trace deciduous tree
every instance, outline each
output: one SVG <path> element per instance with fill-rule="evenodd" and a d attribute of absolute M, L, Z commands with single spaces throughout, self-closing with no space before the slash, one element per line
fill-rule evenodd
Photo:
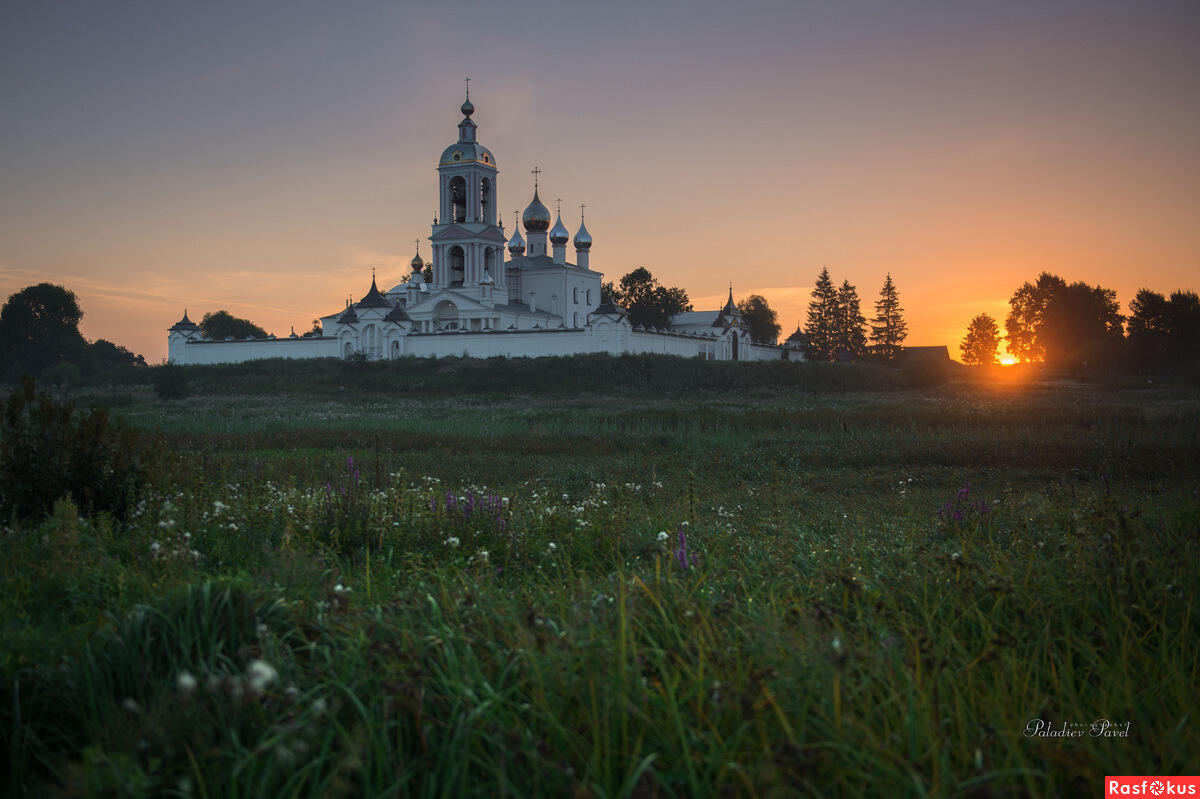
<path fill-rule="evenodd" d="M 42 283 L 21 290 L 10 296 L 0 313 L 0 379 L 17 380 L 24 374 L 36 376 L 49 366 L 61 361 L 78 362 L 88 346 L 78 328 L 83 315 L 74 293 L 61 286 L 48 283 Z"/>
<path fill-rule="evenodd" d="M 1132 366 L 1141 369 L 1158 369 L 1169 368 L 1200 359 L 1200 296 L 1190 291 L 1175 291 L 1168 300 L 1163 294 L 1142 288 L 1130 304 L 1131 313 L 1128 322 L 1128 346 Z"/>
<path fill-rule="evenodd" d="M 738 308 L 742 315 L 744 323 L 748 326 L 752 342 L 763 344 L 776 344 L 781 328 L 777 321 L 777 314 L 769 305 L 766 299 L 760 295 L 752 294 L 738 304 Z"/>
<path fill-rule="evenodd" d="M 243 339 L 248 337 L 261 338 L 266 338 L 267 334 L 265 330 L 249 320 L 233 316 L 224 310 L 205 314 L 199 325 L 204 335 L 214 339 L 223 339 L 229 337 L 237 339 Z"/>
<path fill-rule="evenodd" d="M 617 303 L 625 307 L 629 313 L 630 323 L 636 326 L 660 328 L 667 327 L 671 316 L 693 310 L 685 289 L 662 286 L 646 267 L 639 267 L 621 278 L 618 287 L 610 283 L 602 285 L 602 291 L 607 291 Z"/>
<path fill-rule="evenodd" d="M 960 345 L 964 363 L 975 365 L 985 365 L 997 363 L 999 354 L 1000 335 L 998 326 L 994 318 L 984 312 L 971 319 L 966 335 Z"/>
<path fill-rule="evenodd" d="M 1043 271 L 1034 283 L 1025 282 L 1009 300 L 1011 309 L 1005 323 L 1008 352 L 1022 362 L 1035 362 L 1045 360 L 1044 347 L 1038 336 L 1043 320 L 1045 310 L 1055 292 L 1066 287 L 1066 281 L 1055 275 Z"/>

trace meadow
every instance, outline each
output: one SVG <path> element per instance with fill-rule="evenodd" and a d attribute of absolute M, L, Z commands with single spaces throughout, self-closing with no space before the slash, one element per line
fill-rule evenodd
<path fill-rule="evenodd" d="M 724 364 L 645 358 L 508 363 L 290 364 L 189 370 L 190 395 L 165 402 L 147 385 L 91 386 L 78 394 L 160 441 L 162 463 L 120 519 L 62 498 L 45 517 L 5 525 L 0 577 L 0 760 L 7 795 L 260 797 L 265 796 L 1098 796 L 1104 774 L 1187 774 L 1200 759 L 1195 711 L 1200 662 L 1196 599 L 1200 578 L 1200 391 L 1191 386 L 926 379 L 875 367 Z"/>

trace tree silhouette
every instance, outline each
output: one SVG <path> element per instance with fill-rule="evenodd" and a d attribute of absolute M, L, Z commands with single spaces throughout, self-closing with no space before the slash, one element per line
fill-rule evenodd
<path fill-rule="evenodd" d="M 693 310 L 685 289 L 661 286 L 646 267 L 638 267 L 621 278 L 618 287 L 609 282 L 602 286 L 602 292 L 607 292 L 619 304 L 628 310 L 631 325 L 658 328 L 668 327 L 671 316 Z"/>
<path fill-rule="evenodd" d="M 1043 272 L 1034 284 L 1027 282 L 1010 298 L 1011 310 L 1006 321 L 1008 350 L 1021 361 L 1044 361 L 1060 368 L 1076 368 L 1084 365 L 1113 359 L 1118 351 L 1123 332 L 1123 317 L 1114 290 L 1079 282 L 1068 284 L 1059 276 Z"/>
<path fill-rule="evenodd" d="M 876 315 L 871 321 L 871 331 L 870 338 L 872 351 L 883 361 L 894 362 L 903 350 L 903 342 L 907 336 L 907 325 L 902 316 L 903 308 L 900 307 L 897 291 L 889 273 L 886 278 L 875 306 Z"/>
<path fill-rule="evenodd" d="M 766 299 L 760 295 L 752 294 L 737 304 L 743 318 L 743 322 L 748 326 L 751 339 L 754 343 L 767 344 L 775 344 L 782 327 L 777 323 L 777 314 L 768 304 Z"/>
<path fill-rule="evenodd" d="M 1005 322 L 1008 352 L 1022 362 L 1034 362 L 1044 360 L 1045 356 L 1044 346 L 1038 337 L 1046 308 L 1055 292 L 1066 287 L 1065 280 L 1055 275 L 1043 271 L 1038 277 L 1036 283 L 1025 282 L 1009 300 L 1011 309 Z"/>
<path fill-rule="evenodd" d="M 207 337 L 214 339 L 224 339 L 230 337 L 237 339 L 244 339 L 248 337 L 259 338 L 266 338 L 267 334 L 265 330 L 249 320 L 233 316 L 224 310 L 205 314 L 199 325 L 203 334 Z"/>
<path fill-rule="evenodd" d="M 1141 289 L 1130 304 L 1131 313 L 1128 322 L 1128 347 L 1132 366 L 1143 369 L 1160 369 L 1173 367 L 1200 359 L 1200 297 L 1193 291 L 1174 291 L 1169 299 L 1157 292 Z"/>
<path fill-rule="evenodd" d="M 835 357 L 836 337 L 836 326 L 838 307 L 838 293 L 832 282 L 827 268 L 823 266 L 812 292 L 804 331 L 808 338 L 806 356 L 809 361 L 830 361 Z"/>
<path fill-rule="evenodd" d="M 861 313 L 860 301 L 855 287 L 845 279 L 837 294 L 835 318 L 835 345 L 834 358 L 848 353 L 857 359 L 865 356 L 867 351 L 867 338 L 865 332 L 866 320 Z"/>
<path fill-rule="evenodd" d="M 83 315 L 74 293 L 61 286 L 43 282 L 10 295 L 0 314 L 0 379 L 17 380 L 24 374 L 35 376 L 51 365 L 63 361 L 75 363 L 81 359 L 87 345 L 78 328 Z"/>
<path fill-rule="evenodd" d="M 1047 363 L 1062 368 L 1073 369 L 1114 360 L 1123 338 L 1123 317 L 1119 312 L 1120 307 L 1114 290 L 1077 282 L 1055 290 L 1046 306 L 1042 323 L 1037 332 L 1037 341 L 1044 350 Z"/>
<path fill-rule="evenodd" d="M 966 335 L 960 345 L 964 363 L 978 365 L 994 364 L 998 361 L 999 345 L 1001 339 L 998 326 L 994 318 L 984 312 L 971 319 Z"/>

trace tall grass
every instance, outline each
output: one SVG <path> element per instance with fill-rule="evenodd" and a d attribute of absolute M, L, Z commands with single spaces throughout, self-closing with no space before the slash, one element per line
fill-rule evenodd
<path fill-rule="evenodd" d="M 8 793 L 246 796 L 280 795 L 529 796 L 886 795 L 908 796 L 1075 795 L 1097 791 L 1104 773 L 1181 773 L 1200 753 L 1191 711 L 1200 658 L 1195 647 L 1199 512 L 1196 398 L 1168 392 L 1149 405 L 1106 393 L 965 394 L 955 387 L 896 400 L 872 396 L 646 401 L 638 409 L 611 411 L 603 397 L 570 397 L 566 403 L 481 403 L 464 409 L 460 427 L 390 428 L 390 404 L 372 399 L 346 427 L 205 432 L 220 402 L 171 437 L 180 457 L 124 524 L 83 516 L 67 501 L 40 524 L 11 527 L 0 572 L 1 715 Z M 1025 735 L 1037 718 L 1058 726 L 1109 719 L 1129 737 L 1048 738 Z M 509 415 L 530 427 L 493 436 L 489 423 Z M 152 420 L 156 400 L 128 406 L 131 419 Z M 450 404 L 428 399 L 409 411 L 436 417 Z"/>

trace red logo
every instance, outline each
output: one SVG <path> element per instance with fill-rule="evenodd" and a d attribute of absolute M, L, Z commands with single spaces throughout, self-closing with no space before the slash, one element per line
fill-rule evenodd
<path fill-rule="evenodd" d="M 1105 792 L 1104 797 L 1124 797 L 1128 796 L 1149 797 L 1165 797 L 1188 796 L 1200 798 L 1200 776 L 1107 776 L 1104 778 Z"/>

